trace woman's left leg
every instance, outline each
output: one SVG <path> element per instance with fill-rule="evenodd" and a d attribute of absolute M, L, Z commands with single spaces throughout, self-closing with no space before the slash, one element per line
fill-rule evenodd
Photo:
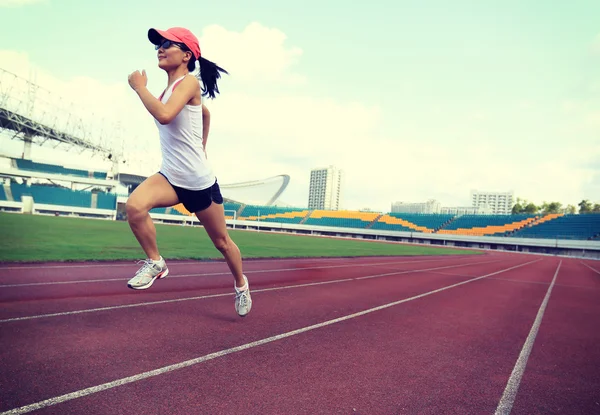
<path fill-rule="evenodd" d="M 242 287 L 245 283 L 243 276 L 241 254 L 239 248 L 229 236 L 226 225 L 223 204 L 213 203 L 206 209 L 195 213 L 198 218 L 206 230 L 214 245 L 223 255 L 234 277 L 237 286 Z"/>
<path fill-rule="evenodd" d="M 224 257 L 234 278 L 235 282 L 236 299 L 235 306 L 239 315 L 244 316 L 250 311 L 252 301 L 250 297 L 248 279 L 243 275 L 241 254 L 238 247 L 230 237 L 228 233 L 226 225 L 223 205 L 213 202 L 209 207 L 201 211 L 196 212 L 195 214 L 204 227 L 208 235 L 211 239 L 216 249 L 220 251 Z"/>

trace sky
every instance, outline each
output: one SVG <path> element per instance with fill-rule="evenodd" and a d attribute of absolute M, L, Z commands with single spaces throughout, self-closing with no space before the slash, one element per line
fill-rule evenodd
<path fill-rule="evenodd" d="M 125 152 L 123 172 L 145 174 L 157 172 L 161 161 L 156 124 L 126 81 L 132 71 L 146 69 L 149 89 L 158 97 L 167 84 L 166 75 L 157 66 L 156 52 L 146 37 L 149 28 L 187 27 L 199 37 L 203 55 L 229 71 L 219 82 L 220 95 L 206 104 L 211 112 L 211 130 L 207 147 L 208 157 L 221 184 L 289 174 L 292 180 L 280 199 L 284 204 L 307 207 L 310 169 L 333 165 L 343 170 L 342 208 L 389 211 L 392 201 L 421 202 L 434 198 L 444 206 L 469 206 L 471 189 L 487 191 L 514 191 L 515 196 L 537 203 L 554 201 L 575 205 L 585 198 L 600 203 L 600 1 L 574 0 L 568 2 L 463 0 L 395 1 L 375 0 L 351 5 L 346 0 L 279 2 L 270 1 L 186 2 L 174 7 L 163 1 L 93 2 L 70 0 L 0 0 L 0 68 L 34 81 L 87 122 L 96 133 L 102 128 L 104 142 Z M 103 162 L 87 154 L 63 153 L 45 148 L 33 148 L 32 159 L 92 165 Z M 22 144 L 5 136 L 0 139 L 1 153 L 20 157 Z"/>

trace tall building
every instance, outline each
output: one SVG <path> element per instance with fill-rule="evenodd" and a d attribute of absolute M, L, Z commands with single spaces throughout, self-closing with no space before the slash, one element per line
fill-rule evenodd
<path fill-rule="evenodd" d="M 342 179 L 342 171 L 333 166 L 325 168 L 319 168 L 311 170 L 308 207 L 310 209 L 335 210 L 339 210 L 340 206 Z"/>
<path fill-rule="evenodd" d="M 398 202 L 392 203 L 391 208 L 391 213 L 421 213 L 426 214 L 439 213 L 441 205 L 437 200 L 431 199 L 426 202 L 420 203 L 414 203 Z"/>
<path fill-rule="evenodd" d="M 471 190 L 472 207 L 478 208 L 483 210 L 487 210 L 493 214 L 511 214 L 514 203 L 514 191 L 506 192 L 489 192 L 485 191 Z"/>

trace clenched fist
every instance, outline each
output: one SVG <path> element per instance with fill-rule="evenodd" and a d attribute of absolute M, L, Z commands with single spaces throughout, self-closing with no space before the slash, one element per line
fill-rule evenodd
<path fill-rule="evenodd" d="M 133 90 L 137 90 L 138 89 L 146 86 L 147 84 L 147 76 L 145 70 L 143 70 L 140 74 L 140 71 L 135 71 L 128 76 L 128 80 L 129 84 Z"/>

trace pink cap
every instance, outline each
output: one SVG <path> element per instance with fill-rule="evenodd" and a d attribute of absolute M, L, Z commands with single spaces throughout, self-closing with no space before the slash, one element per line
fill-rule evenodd
<path fill-rule="evenodd" d="M 180 27 L 173 27 L 165 31 L 152 28 L 148 30 L 148 37 L 151 43 L 158 45 L 162 38 L 176 42 L 185 44 L 190 50 L 197 60 L 200 58 L 201 54 L 199 42 L 196 36 L 190 30 Z"/>

